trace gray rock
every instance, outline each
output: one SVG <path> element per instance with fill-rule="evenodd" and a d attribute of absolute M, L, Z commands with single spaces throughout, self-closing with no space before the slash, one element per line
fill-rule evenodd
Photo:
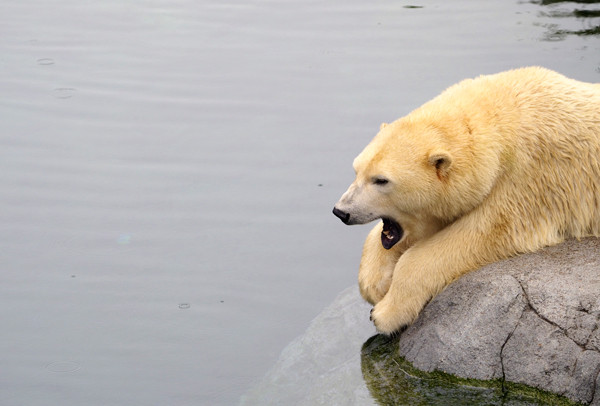
<path fill-rule="evenodd" d="M 510 275 L 499 275 L 486 270 L 469 275 L 467 280 L 454 284 L 429 304 L 417 321 L 402 336 L 400 342 L 400 353 L 420 369 L 426 371 L 440 370 L 454 375 L 484 380 L 502 378 L 503 374 L 501 358 L 501 350 L 508 336 L 514 331 L 526 304 L 520 284 Z"/>
<path fill-rule="evenodd" d="M 600 390 L 596 390 L 593 400 L 591 404 L 593 406 L 599 406 L 600 404 Z M 595 388 L 600 388 L 600 374 L 596 380 L 596 383 Z"/>
<path fill-rule="evenodd" d="M 592 399 L 595 381 L 600 365 L 600 354 L 594 351 L 584 351 L 559 328 L 543 320 L 532 311 L 525 311 L 517 328 L 506 344 L 502 353 L 505 372 L 505 379 L 511 382 L 521 383 L 533 386 L 566 396 L 576 401 L 589 403 Z"/>
<path fill-rule="evenodd" d="M 565 404 L 564 400 L 539 392 L 529 392 L 508 383 L 523 384 L 562 395 L 580 403 L 600 406 L 600 346 L 600 239 L 586 239 L 581 241 L 569 241 L 564 244 L 490 265 L 461 278 L 449 286 L 426 306 L 416 322 L 399 337 L 392 339 L 382 336 L 373 337 L 361 346 L 375 331 L 368 319 L 370 307 L 360 297 L 356 286 L 347 289 L 313 321 L 305 333 L 287 346 L 277 362 L 264 378 L 241 399 L 241 405 L 371 405 L 375 403 L 406 405 L 546 405 Z M 419 375 L 420 371 L 410 372 L 410 368 L 431 372 L 437 370 L 461 377 L 483 380 L 450 383 L 436 373 Z"/>
<path fill-rule="evenodd" d="M 488 379 L 500 378 L 510 382 L 521 383 L 562 395 L 581 403 L 600 405 L 600 396 L 594 391 L 599 382 L 600 354 L 600 240 L 591 238 L 578 241 L 571 241 L 530 254 L 523 255 L 487 266 L 461 278 L 449 286 L 426 306 L 417 321 L 402 334 L 399 341 L 400 354 L 416 367 L 425 371 L 438 370 L 465 378 Z"/>

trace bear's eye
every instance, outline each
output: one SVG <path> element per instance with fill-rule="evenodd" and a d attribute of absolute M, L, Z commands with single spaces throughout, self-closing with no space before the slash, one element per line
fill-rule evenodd
<path fill-rule="evenodd" d="M 389 181 L 386 179 L 385 178 L 377 177 L 378 178 L 373 178 L 373 183 L 377 185 L 386 185 Z"/>

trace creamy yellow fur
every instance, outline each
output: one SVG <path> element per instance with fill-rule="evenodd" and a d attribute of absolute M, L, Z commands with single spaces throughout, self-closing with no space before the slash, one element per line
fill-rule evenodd
<path fill-rule="evenodd" d="M 359 271 L 359 284 L 362 296 L 374 306 L 372 317 L 377 329 L 384 333 L 391 333 L 413 322 L 424 305 L 448 284 L 465 273 L 497 260 L 558 243 L 569 237 L 600 236 L 600 85 L 579 82 L 542 68 L 534 67 L 519 69 L 460 82 L 407 116 L 381 128 L 379 133 L 354 161 L 356 179 L 335 207 L 349 214 L 349 224 L 361 224 L 385 217 L 396 220 L 404 229 L 404 238 L 388 251 L 381 244 L 381 221 L 377 224 L 366 239 Z M 376 184 L 377 179 L 389 180 L 387 184 Z"/>

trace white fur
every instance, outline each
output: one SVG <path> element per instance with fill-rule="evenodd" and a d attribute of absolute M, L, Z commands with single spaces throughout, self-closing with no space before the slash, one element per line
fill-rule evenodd
<path fill-rule="evenodd" d="M 520 69 L 460 82 L 407 116 L 380 128 L 380 132 L 354 161 L 356 179 L 336 205 L 337 209 L 349 214 L 349 224 L 361 224 L 385 217 L 396 220 L 404 229 L 404 239 L 389 250 L 383 248 L 380 241 L 381 223 L 377 224 L 366 239 L 359 274 L 359 285 L 364 298 L 375 305 L 372 314 L 375 325 L 381 332 L 391 333 L 413 322 L 424 305 L 449 283 L 463 274 L 494 261 L 561 242 L 567 237 L 600 236 L 600 85 L 579 82 L 543 68 L 533 67 Z M 376 183 L 377 179 L 387 179 L 387 184 Z"/>

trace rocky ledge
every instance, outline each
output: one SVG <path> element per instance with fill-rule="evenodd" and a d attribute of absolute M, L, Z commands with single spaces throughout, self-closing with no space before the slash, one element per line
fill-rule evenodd
<path fill-rule="evenodd" d="M 582 404 L 600 406 L 600 239 L 586 239 L 579 241 L 569 241 L 560 245 L 493 264 L 464 276 L 450 285 L 427 305 L 413 325 L 397 337 L 373 336 L 360 346 L 375 331 L 368 319 L 369 308 L 359 295 L 356 286 L 346 290 L 313 321 L 306 332 L 288 345 L 275 365 L 259 383 L 242 398 L 241 405 L 369 405 L 373 404 L 420 405 L 563 405 Z"/>
<path fill-rule="evenodd" d="M 460 377 L 523 384 L 558 394 L 583 404 L 600 405 L 600 239 L 590 239 L 571 241 L 530 254 L 523 255 L 487 266 L 454 282 L 428 304 L 419 317 L 399 338 L 399 354 L 421 371 L 440 371 Z"/>

